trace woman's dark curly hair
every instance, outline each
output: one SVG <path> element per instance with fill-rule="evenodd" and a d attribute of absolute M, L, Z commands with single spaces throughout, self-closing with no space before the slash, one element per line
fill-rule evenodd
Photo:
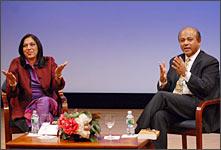
<path fill-rule="evenodd" d="M 21 39 L 19 47 L 20 61 L 22 66 L 25 67 L 26 62 L 25 61 L 26 58 L 24 54 L 23 49 L 24 40 L 27 38 L 31 37 L 36 43 L 38 48 L 37 61 L 39 63 L 37 63 L 39 67 L 41 67 L 45 65 L 45 60 L 43 56 L 43 49 L 42 45 L 40 41 L 35 35 L 29 33 L 27 34 Z"/>

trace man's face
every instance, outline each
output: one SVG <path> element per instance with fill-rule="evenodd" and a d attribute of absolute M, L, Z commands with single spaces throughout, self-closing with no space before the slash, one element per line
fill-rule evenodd
<path fill-rule="evenodd" d="M 179 36 L 179 43 L 181 48 L 185 55 L 189 57 L 195 54 L 197 50 L 198 50 L 200 46 L 200 42 L 198 38 L 197 40 L 197 32 L 194 30 L 190 28 L 187 28 L 182 31 L 181 32 Z"/>

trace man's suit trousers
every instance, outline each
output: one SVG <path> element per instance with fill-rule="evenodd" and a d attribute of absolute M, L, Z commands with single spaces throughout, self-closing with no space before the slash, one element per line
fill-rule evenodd
<path fill-rule="evenodd" d="M 195 117 L 195 112 L 196 108 L 200 101 L 198 98 L 187 95 L 183 95 L 175 94 L 170 92 L 162 91 L 158 91 L 146 106 L 137 121 L 137 126 L 135 130 L 136 134 L 137 133 L 142 129 L 151 128 L 151 129 L 155 129 L 160 131 L 160 135 L 158 139 L 157 140 L 153 142 L 156 148 L 166 149 L 167 147 L 167 129 L 176 122 L 186 119 L 194 119 Z"/>

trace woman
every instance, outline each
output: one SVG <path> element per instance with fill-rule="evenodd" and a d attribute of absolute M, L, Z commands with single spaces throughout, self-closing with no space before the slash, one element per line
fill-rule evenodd
<path fill-rule="evenodd" d="M 35 35 L 31 34 L 26 34 L 21 40 L 19 47 L 19 51 L 20 57 L 14 58 L 11 63 L 8 71 L 2 71 L 6 78 L 7 84 L 6 86 L 7 94 L 10 99 L 10 105 L 12 109 L 11 116 L 14 121 L 16 125 L 24 131 L 28 131 L 31 125 L 30 120 L 33 110 L 37 110 L 39 116 L 41 121 L 44 121 L 45 114 L 49 114 L 51 122 L 53 120 L 53 116 L 57 115 L 57 98 L 56 91 L 60 90 L 64 88 L 65 82 L 62 76 L 62 72 L 64 68 L 67 64 L 67 62 L 58 66 L 55 62 L 54 58 L 46 56 L 43 56 L 43 50 L 42 45 L 39 39 Z"/>

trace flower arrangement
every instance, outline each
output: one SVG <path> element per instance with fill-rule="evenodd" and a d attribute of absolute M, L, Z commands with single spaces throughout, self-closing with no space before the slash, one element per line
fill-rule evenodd
<path fill-rule="evenodd" d="M 97 138 L 100 134 L 101 129 L 99 123 L 100 115 L 96 113 L 85 112 L 76 112 L 78 111 L 71 113 L 70 114 L 65 112 L 66 113 L 62 114 L 61 115 L 57 121 L 58 127 L 61 134 L 61 138 L 65 140 L 84 141 L 90 140 L 92 142 L 97 141 Z"/>

